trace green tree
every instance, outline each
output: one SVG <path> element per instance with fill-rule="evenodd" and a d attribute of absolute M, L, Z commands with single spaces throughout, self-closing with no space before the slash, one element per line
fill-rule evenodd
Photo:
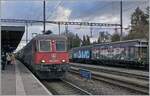
<path fill-rule="evenodd" d="M 97 43 L 101 43 L 101 36 L 99 36 L 98 39 Z"/>
<path fill-rule="evenodd" d="M 99 32 L 99 35 L 97 43 L 109 42 L 110 41 L 110 37 L 111 35 L 106 31 L 101 31 L 103 32 Z"/>
<path fill-rule="evenodd" d="M 131 19 L 131 30 L 130 30 L 128 35 L 127 38 L 130 39 L 141 39 L 139 38 L 143 39 L 142 38 L 148 39 L 149 37 L 148 32 L 149 34 L 149 26 L 148 28 L 149 24 L 149 19 L 148 21 L 149 15 L 149 11 L 146 12 L 145 14 L 138 6 L 135 10 L 136 11 L 132 14 Z M 147 11 L 148 9 L 149 10 L 149 7 L 147 7 Z"/>
<path fill-rule="evenodd" d="M 78 35 L 79 34 L 76 34 L 74 39 L 73 40 L 73 47 L 72 45 L 73 49 L 75 47 L 79 47 L 80 45 L 81 40 Z"/>
<path fill-rule="evenodd" d="M 120 36 L 118 32 L 113 32 L 115 33 L 111 36 L 111 40 L 112 42 L 119 41 L 120 40 Z"/>
<path fill-rule="evenodd" d="M 86 37 L 86 45 L 90 45 L 90 38 L 87 34 Z"/>
<path fill-rule="evenodd" d="M 79 47 L 81 42 L 81 41 L 78 35 L 76 33 L 76 35 L 71 32 L 67 32 L 67 35 L 66 32 L 65 32 L 63 33 L 62 34 L 62 35 L 66 35 L 67 37 L 68 50 L 72 49 L 70 48 Z"/>
<path fill-rule="evenodd" d="M 90 37 L 87 35 L 85 35 L 87 36 L 83 35 L 82 46 L 89 45 L 90 45 Z"/>
<path fill-rule="evenodd" d="M 86 44 L 86 39 L 85 35 L 83 35 L 82 46 L 85 46 Z"/>

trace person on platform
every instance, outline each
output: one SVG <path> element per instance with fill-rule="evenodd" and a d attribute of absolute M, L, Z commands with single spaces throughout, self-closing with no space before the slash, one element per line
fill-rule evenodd
<path fill-rule="evenodd" d="M 11 62 L 11 58 L 9 53 L 6 53 L 7 59 L 6 57 L 7 61 L 7 65 L 9 65 Z"/>
<path fill-rule="evenodd" d="M 6 60 L 6 56 L 5 52 L 2 52 L 1 57 L 2 55 L 2 63 L 1 61 L 2 66 L 2 70 L 5 70 Z"/>
<path fill-rule="evenodd" d="M 16 64 L 15 56 L 12 52 L 11 57 L 11 64 Z"/>

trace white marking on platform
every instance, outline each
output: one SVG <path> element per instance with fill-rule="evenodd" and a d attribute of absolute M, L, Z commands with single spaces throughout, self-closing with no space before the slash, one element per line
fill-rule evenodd
<path fill-rule="evenodd" d="M 26 95 L 24 88 L 23 82 L 21 76 L 17 63 L 15 66 L 16 70 L 15 68 L 16 72 L 16 95 Z"/>
<path fill-rule="evenodd" d="M 35 77 L 29 69 L 25 66 L 23 67 L 26 67 L 29 72 L 30 72 L 33 77 L 44 89 L 48 94 L 48 96 L 53 94 L 51 93 L 50 93 L 48 89 Z M 42 94 L 42 96 L 43 96 L 43 95 Z M 44 94 L 44 96 L 45 96 L 45 95 Z"/>
<path fill-rule="evenodd" d="M 33 74 L 31 74 L 33 77 L 33 79 L 34 77 L 37 81 L 44 89 L 48 94 L 48 95 L 52 95 L 52 93 L 50 93 L 46 87 L 36 78 Z M 31 72 L 30 69 L 29 71 Z"/>

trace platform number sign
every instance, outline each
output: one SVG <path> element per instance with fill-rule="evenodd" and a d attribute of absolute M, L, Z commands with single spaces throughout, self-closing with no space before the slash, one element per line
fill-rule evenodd
<path fill-rule="evenodd" d="M 91 72 L 89 70 L 83 69 L 79 69 L 80 75 L 80 76 L 89 80 L 91 79 Z"/>

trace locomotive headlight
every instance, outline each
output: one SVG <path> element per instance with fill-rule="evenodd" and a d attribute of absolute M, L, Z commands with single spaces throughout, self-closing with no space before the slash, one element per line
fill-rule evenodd
<path fill-rule="evenodd" d="M 66 60 L 62 60 L 63 63 L 67 61 Z"/>
<path fill-rule="evenodd" d="M 41 60 L 41 63 L 45 63 L 45 60 Z"/>

